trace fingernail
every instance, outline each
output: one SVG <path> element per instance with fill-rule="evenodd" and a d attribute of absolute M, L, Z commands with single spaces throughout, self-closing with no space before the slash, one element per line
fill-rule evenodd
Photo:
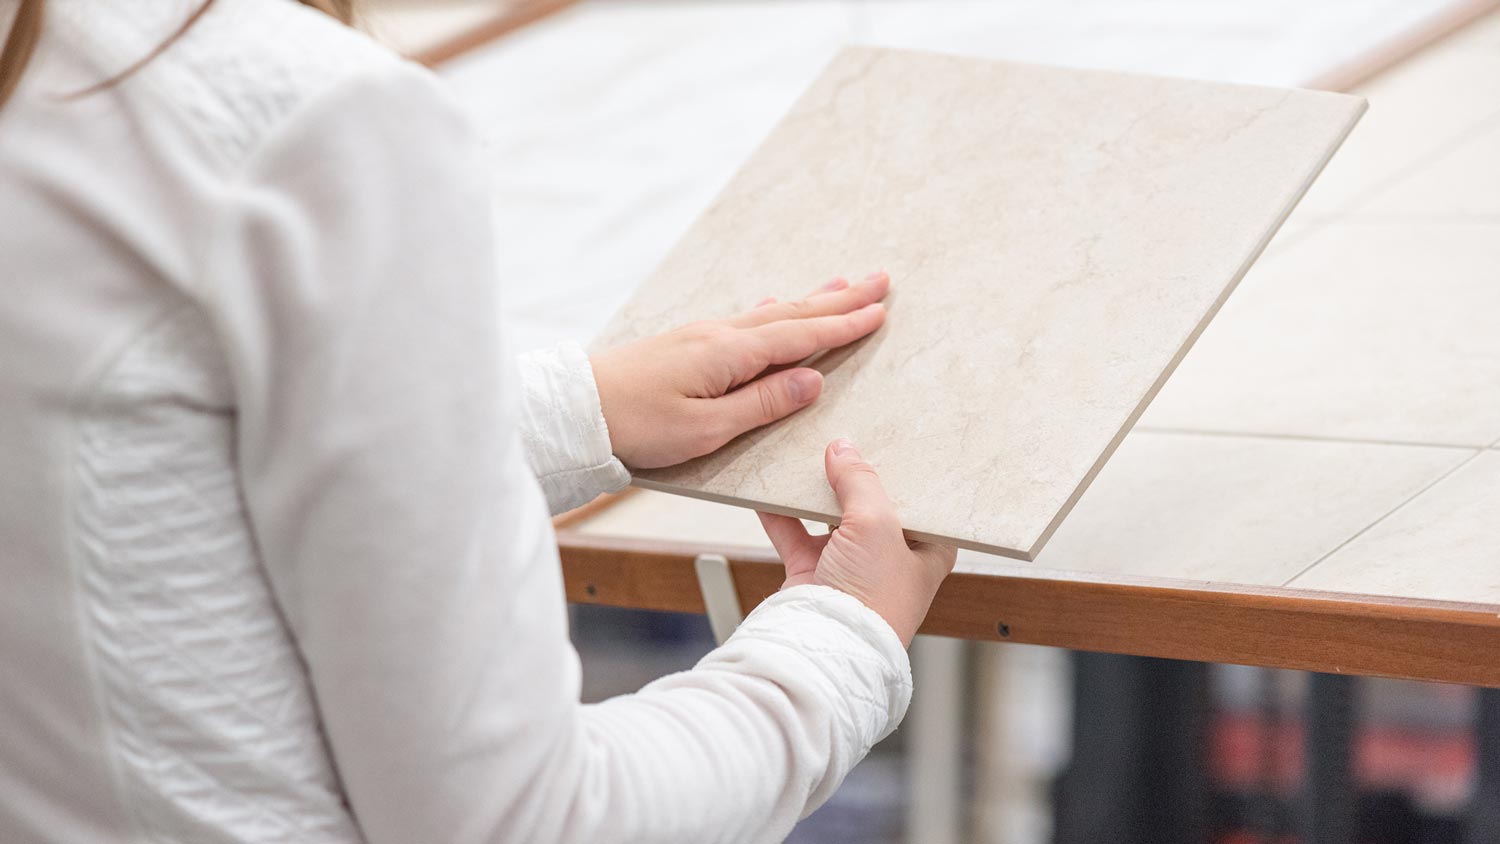
<path fill-rule="evenodd" d="M 845 438 L 838 438 L 832 442 L 832 448 L 835 455 L 842 456 L 859 456 L 852 442 Z"/>
<path fill-rule="evenodd" d="M 821 375 L 813 370 L 802 370 L 793 373 L 788 380 L 787 390 L 792 401 L 798 405 L 810 401 L 816 396 L 822 381 Z"/>
<path fill-rule="evenodd" d="M 862 283 L 869 286 L 875 286 L 889 283 L 889 277 L 883 270 L 869 275 L 864 279 Z"/>
<path fill-rule="evenodd" d="M 818 292 L 828 292 L 840 290 L 849 287 L 849 282 L 842 278 L 834 278 L 819 288 Z"/>

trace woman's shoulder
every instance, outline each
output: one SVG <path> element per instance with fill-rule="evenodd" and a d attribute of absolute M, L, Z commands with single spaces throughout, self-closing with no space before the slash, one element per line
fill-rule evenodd
<path fill-rule="evenodd" d="M 119 87 L 124 96 L 137 96 L 188 121 L 186 126 L 232 164 L 243 160 L 303 105 L 354 78 L 383 75 L 407 62 L 358 30 L 293 0 L 212 0 L 190 27 Z M 203 0 L 126 0 L 108 3 L 60 3 L 63 9 L 87 10 L 87 14 L 63 24 L 88 43 L 83 48 L 100 57 L 101 72 L 123 69 L 166 42 L 197 11 Z"/>

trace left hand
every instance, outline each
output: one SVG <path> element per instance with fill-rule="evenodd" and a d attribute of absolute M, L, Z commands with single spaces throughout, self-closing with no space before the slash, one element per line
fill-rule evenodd
<path fill-rule="evenodd" d="M 812 403 L 822 391 L 822 374 L 812 368 L 796 367 L 762 375 L 770 367 L 799 362 L 820 351 L 842 346 L 869 334 L 882 325 L 886 314 L 881 302 L 891 283 L 886 273 L 876 273 L 855 285 L 837 278 L 798 302 L 776 303 L 773 299 L 731 319 L 699 322 L 593 355 L 591 362 L 614 454 L 629 467 L 639 469 L 669 466 L 714 451 L 741 433 L 784 417 Z"/>

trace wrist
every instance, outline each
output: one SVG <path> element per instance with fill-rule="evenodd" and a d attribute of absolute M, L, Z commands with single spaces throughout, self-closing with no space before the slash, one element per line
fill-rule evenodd
<path fill-rule="evenodd" d="M 787 579 L 782 588 L 786 589 L 805 582 L 829 587 L 852 597 L 882 619 L 902 643 L 903 647 L 909 647 L 923 619 L 923 615 L 916 615 L 898 602 L 894 603 L 882 600 L 876 596 L 863 594 L 857 589 L 849 588 L 814 577 L 801 581 L 794 577 Z"/>
<path fill-rule="evenodd" d="M 596 398 L 611 453 L 625 462 L 620 437 L 623 427 L 622 415 L 618 406 L 619 401 L 614 388 L 614 374 L 605 357 L 600 355 L 588 355 L 588 362 Z"/>

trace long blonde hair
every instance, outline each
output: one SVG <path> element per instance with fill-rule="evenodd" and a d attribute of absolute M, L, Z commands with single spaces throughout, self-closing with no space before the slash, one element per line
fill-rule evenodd
<path fill-rule="evenodd" d="M 0 51 L 0 109 L 4 106 L 16 88 L 31 58 L 41 34 L 43 24 L 45 0 L 20 0 L 11 28 Z M 97 91 L 117 83 L 134 73 L 161 53 L 180 37 L 208 10 L 215 0 L 205 0 L 172 35 L 143 57 L 112 77 L 77 93 L 81 95 Z M 355 0 L 298 0 L 304 5 L 320 10 L 347 24 L 353 23 Z"/>

